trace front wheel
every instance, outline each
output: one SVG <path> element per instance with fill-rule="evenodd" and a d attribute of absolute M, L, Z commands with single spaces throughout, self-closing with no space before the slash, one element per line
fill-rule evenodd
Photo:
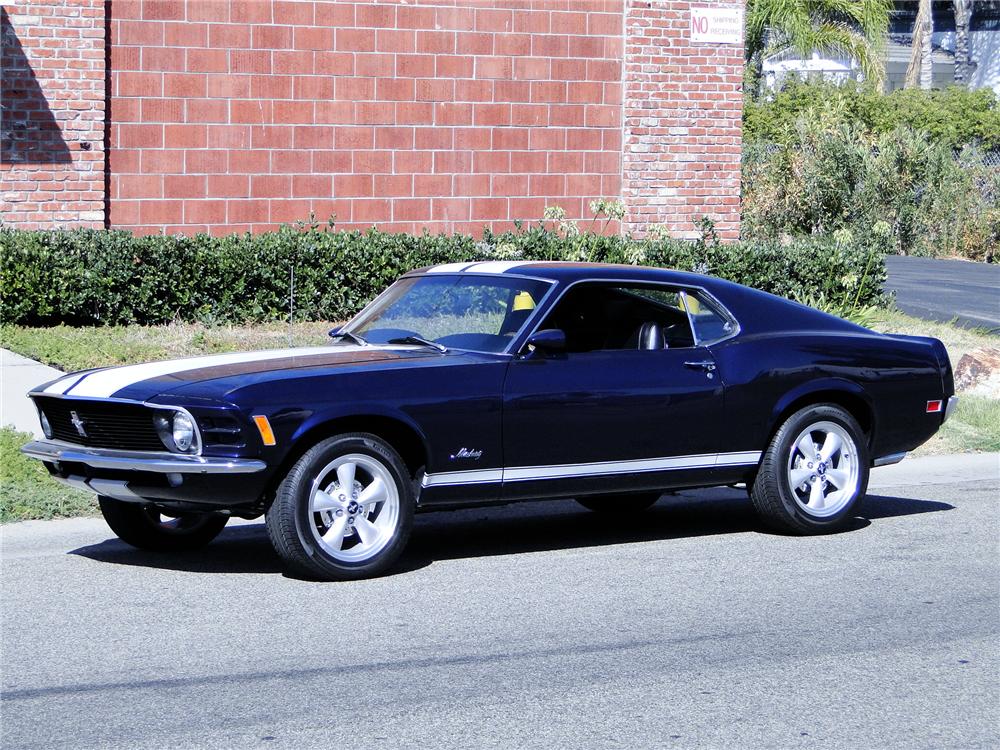
<path fill-rule="evenodd" d="M 290 568 L 309 577 L 325 580 L 348 580 L 370 577 L 384 572 L 398 557 L 407 542 L 412 525 L 415 501 L 413 487 L 405 463 L 390 445 L 376 436 L 363 433 L 352 433 L 325 439 L 306 451 L 284 478 L 266 515 L 266 526 L 274 548 Z"/>
<path fill-rule="evenodd" d="M 763 458 L 750 494 L 757 511 L 768 524 L 780 530 L 803 534 L 829 533 L 843 527 L 866 492 L 870 462 L 865 434 L 852 415 L 841 407 L 833 404 L 807 406 L 789 417 L 778 430 Z"/>
<path fill-rule="evenodd" d="M 99 496 L 98 501 L 102 514 L 112 531 L 121 539 L 132 546 L 142 549 L 160 552 L 181 552 L 200 548 L 208 544 L 222 531 L 228 520 L 228 516 L 213 512 L 168 514 L 154 506 L 130 503 Z"/>

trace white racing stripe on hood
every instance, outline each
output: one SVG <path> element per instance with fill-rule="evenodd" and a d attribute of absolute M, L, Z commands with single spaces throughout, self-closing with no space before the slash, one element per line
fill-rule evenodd
<path fill-rule="evenodd" d="M 308 347 L 266 351 L 234 353 L 195 357 L 111 368 L 95 372 L 85 376 L 71 375 L 57 381 L 45 389 L 45 393 L 94 398 L 110 397 L 118 391 L 142 381 L 182 372 L 211 367 L 293 357 L 304 358 L 374 349 L 397 350 L 405 347 L 359 346 L 339 346 L 335 348 L 327 347 Z"/>
<path fill-rule="evenodd" d="M 73 384 L 87 376 L 77 373 L 72 373 L 57 380 L 48 386 L 44 392 L 51 394 L 64 394 Z"/>

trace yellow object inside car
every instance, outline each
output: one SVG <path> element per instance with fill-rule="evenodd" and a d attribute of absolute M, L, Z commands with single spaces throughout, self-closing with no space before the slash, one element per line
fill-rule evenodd
<path fill-rule="evenodd" d="M 512 311 L 532 310 L 535 308 L 536 304 L 530 293 L 523 291 L 517 294 L 513 300 Z"/>

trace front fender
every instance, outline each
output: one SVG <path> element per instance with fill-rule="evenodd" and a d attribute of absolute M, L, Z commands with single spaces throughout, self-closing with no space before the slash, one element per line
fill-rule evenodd
<path fill-rule="evenodd" d="M 298 426 L 290 436 L 290 442 L 294 445 L 306 435 L 323 426 L 339 420 L 352 419 L 363 420 L 366 416 L 390 420 L 401 423 L 414 432 L 420 439 L 426 449 L 428 445 L 428 439 L 422 428 L 405 412 L 378 402 L 352 402 L 329 406 L 310 413 Z"/>

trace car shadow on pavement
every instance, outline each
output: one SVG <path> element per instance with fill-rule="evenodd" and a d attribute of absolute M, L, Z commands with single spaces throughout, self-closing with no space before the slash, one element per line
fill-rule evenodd
<path fill-rule="evenodd" d="M 114 537 L 99 543 L 70 550 L 68 554 L 81 556 L 98 562 L 190 572 L 208 573 L 253 574 L 274 574 L 283 572 L 283 566 L 270 544 L 263 524 L 242 524 L 228 527 L 210 544 L 202 549 L 183 553 L 164 553 L 137 549 Z"/>
<path fill-rule="evenodd" d="M 650 510 L 629 516 L 588 512 L 573 501 L 543 501 L 491 507 L 419 514 L 407 549 L 388 575 L 410 572 L 444 560 L 616 545 L 650 541 L 752 532 L 773 534 L 759 521 L 744 491 L 720 489 L 667 494 Z M 283 566 L 270 545 L 263 523 L 231 526 L 203 550 L 184 554 L 155 553 L 136 549 L 114 538 L 68 552 L 98 562 L 199 573 L 264 574 L 284 573 Z M 950 510 L 955 507 L 942 502 L 870 494 L 845 533 L 869 527 L 871 520 Z"/>

